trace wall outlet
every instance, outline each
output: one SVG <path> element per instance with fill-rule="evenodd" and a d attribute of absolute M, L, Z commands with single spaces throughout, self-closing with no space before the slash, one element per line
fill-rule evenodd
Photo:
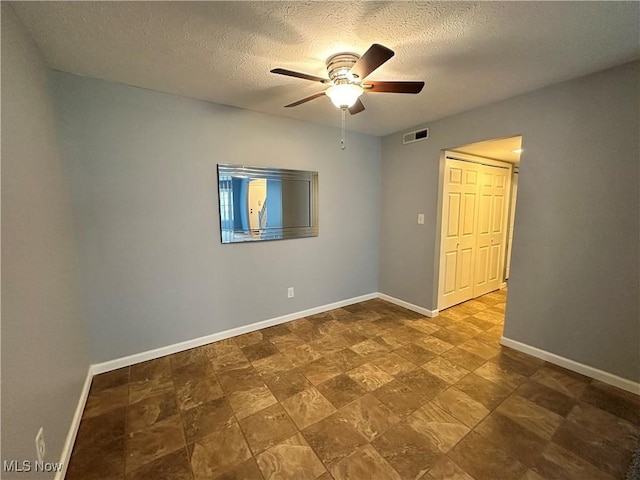
<path fill-rule="evenodd" d="M 290 298 L 294 298 L 294 287 L 289 287 L 287 291 L 287 297 Z"/>
<path fill-rule="evenodd" d="M 422 225 L 423 224 L 425 223 L 425 218 L 424 214 L 420 213 L 419 215 L 418 213 L 418 218 L 417 223 Z"/>
<path fill-rule="evenodd" d="M 38 461 L 41 462 L 44 460 L 46 452 L 46 446 L 45 444 L 43 428 L 41 427 L 38 432 L 36 436 L 35 441 L 37 457 Z"/>

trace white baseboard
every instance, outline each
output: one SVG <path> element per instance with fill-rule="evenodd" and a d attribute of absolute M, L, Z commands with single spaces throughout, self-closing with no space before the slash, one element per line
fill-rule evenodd
<path fill-rule="evenodd" d="M 581 374 L 635 394 L 640 395 L 640 384 L 604 371 L 598 369 L 537 348 L 502 336 L 500 342 L 501 345 L 517 350 L 521 352 L 549 362 L 567 369 Z"/>
<path fill-rule="evenodd" d="M 86 403 L 90 389 L 94 373 L 90 365 L 81 391 L 79 400 L 66 438 L 63 447 L 60 459 L 60 463 L 62 467 L 60 471 L 56 473 L 54 480 L 62 480 L 65 478 L 71 455 Z"/>
<path fill-rule="evenodd" d="M 266 320 L 186 341 L 124 357 L 97 364 L 90 365 L 70 427 L 65 441 L 60 459 L 63 468 L 55 475 L 54 480 L 64 480 L 73 448 L 88 396 L 93 376 L 127 366 L 168 355 L 260 329 L 284 323 L 301 318 L 376 298 L 379 296 L 376 292 L 317 307 Z"/>
<path fill-rule="evenodd" d="M 60 460 L 63 466 L 61 471 L 56 474 L 55 480 L 60 480 L 64 479 L 89 392 L 93 375 L 103 373 L 211 343 L 246 333 L 338 308 L 373 299 L 378 298 L 403 307 L 429 317 L 434 317 L 438 315 L 438 310 L 430 310 L 390 296 L 382 293 L 378 292 L 347 299 L 340 301 L 239 327 L 213 334 L 155 349 L 93 365 L 89 367 L 72 422 L 64 444 Z M 502 336 L 500 343 L 505 346 L 598 380 L 630 392 L 640 395 L 640 384 L 531 346 Z"/>
<path fill-rule="evenodd" d="M 439 314 L 439 310 L 430 310 L 410 303 L 385 294 L 380 292 L 376 295 L 381 299 L 413 311 L 432 318 Z"/>
<path fill-rule="evenodd" d="M 254 323 L 170 345 L 147 351 L 92 365 L 93 374 L 99 374 L 125 367 L 138 363 L 158 358 L 243 334 L 284 323 L 330 310 L 377 298 L 380 294 L 373 293 L 347 299 L 329 304 Z"/>

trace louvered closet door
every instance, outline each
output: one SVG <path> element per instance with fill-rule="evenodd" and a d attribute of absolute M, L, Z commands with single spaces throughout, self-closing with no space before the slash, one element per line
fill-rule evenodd
<path fill-rule="evenodd" d="M 483 165 L 479 167 L 479 184 L 480 189 L 477 228 L 477 245 L 476 249 L 473 296 L 477 297 L 500 288 L 502 281 L 502 274 L 504 267 L 507 219 L 510 177 L 510 169 L 490 166 Z"/>
<path fill-rule="evenodd" d="M 478 205 L 479 179 L 480 165 L 454 160 L 446 160 L 445 175 L 443 190 L 442 232 L 441 243 L 439 295 L 438 308 L 443 309 L 469 299 L 473 297 L 474 281 L 475 250 L 477 241 L 476 230 L 476 218 Z"/>

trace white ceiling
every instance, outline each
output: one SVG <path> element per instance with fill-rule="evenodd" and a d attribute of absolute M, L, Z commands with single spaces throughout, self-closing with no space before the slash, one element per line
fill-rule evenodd
<path fill-rule="evenodd" d="M 640 3 L 636 2 L 164 2 L 51 2 L 12 2 L 13 7 L 54 69 L 287 117 L 336 126 L 340 123 L 339 112 L 323 97 L 298 107 L 286 109 L 282 106 L 322 90 L 322 84 L 268 73 L 275 66 L 326 77 L 325 59 L 332 54 L 343 51 L 362 53 L 374 42 L 390 47 L 397 54 L 368 78 L 374 80 L 426 80 L 426 85 L 421 95 L 409 95 L 365 93 L 362 98 L 366 111 L 348 119 L 348 129 L 381 136 L 555 83 L 640 58 Z"/>
<path fill-rule="evenodd" d="M 484 141 L 448 149 L 446 150 L 464 153 L 498 160 L 502 160 L 510 163 L 519 164 L 521 155 L 522 142 L 522 136 L 514 136 L 505 138 L 495 139 Z"/>

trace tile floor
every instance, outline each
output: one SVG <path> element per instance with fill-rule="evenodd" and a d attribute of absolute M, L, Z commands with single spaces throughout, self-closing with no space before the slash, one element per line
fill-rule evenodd
<path fill-rule="evenodd" d="M 331 480 L 461 479 L 466 480 L 612 479 L 624 478 L 640 433 L 640 398 L 596 381 L 500 346 L 506 292 L 497 291 L 447 310 L 433 320 L 377 299 L 327 312 L 94 377 L 66 479 L 71 480 L 232 480 Z"/>

